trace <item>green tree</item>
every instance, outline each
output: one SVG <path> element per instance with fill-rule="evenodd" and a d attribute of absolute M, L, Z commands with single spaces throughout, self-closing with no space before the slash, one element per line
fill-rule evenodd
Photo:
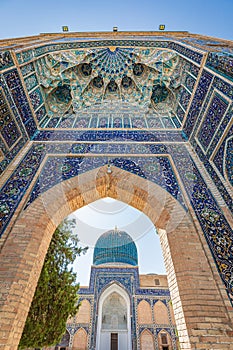
<path fill-rule="evenodd" d="M 53 235 L 44 263 L 34 296 L 19 345 L 19 349 L 32 348 L 39 348 L 58 344 L 66 330 L 66 322 L 69 316 L 74 316 L 77 312 L 79 307 L 78 296 L 79 285 L 76 281 L 76 275 L 71 266 L 77 256 L 86 252 L 87 248 L 81 248 L 78 244 L 79 240 L 77 236 L 73 231 L 75 224 L 75 220 L 66 220 L 58 226 Z"/>

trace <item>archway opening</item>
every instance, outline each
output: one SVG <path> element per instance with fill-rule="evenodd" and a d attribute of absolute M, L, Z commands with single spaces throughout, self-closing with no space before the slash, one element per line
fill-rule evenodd
<path fill-rule="evenodd" d="M 73 267 L 75 272 L 77 272 L 77 279 L 81 286 L 85 286 L 89 284 L 90 271 L 93 260 L 93 253 L 95 244 L 100 235 L 106 231 L 115 228 L 125 231 L 130 234 L 136 244 L 138 251 L 138 264 L 140 274 L 166 274 L 166 272 L 159 236 L 153 223 L 148 217 L 140 211 L 125 203 L 109 197 L 105 197 L 79 209 L 68 216 L 68 218 L 76 220 L 76 231 L 80 240 L 80 243 L 83 247 L 88 246 L 89 248 L 86 254 L 78 257 Z"/>
<path fill-rule="evenodd" d="M 221 307 L 219 312 L 224 320 L 221 324 L 226 335 L 229 328 L 227 312 L 220 292 L 213 276 L 213 271 L 201 242 L 198 229 L 191 216 L 173 196 L 160 186 L 132 173 L 113 166 L 109 175 L 107 166 L 103 166 L 62 182 L 40 195 L 27 209 L 22 211 L 12 227 L 11 233 L 3 247 L 1 257 L 1 266 L 8 266 L 7 272 L 10 278 L 5 281 L 7 286 L 4 298 L 9 300 L 16 298 L 17 302 L 17 310 L 7 303 L 3 303 L 1 322 L 10 325 L 4 332 L 4 338 L 12 349 L 17 349 L 18 344 L 43 263 L 53 232 L 59 223 L 72 212 L 100 198 L 111 197 L 126 203 L 140 210 L 148 216 L 157 228 L 161 241 L 171 294 L 178 331 L 182 334 L 181 349 L 191 348 L 193 344 L 203 342 L 203 332 L 210 323 L 210 318 L 218 331 L 222 334 L 212 310 L 212 305 L 208 303 L 213 295 L 215 300 Z M 23 277 L 18 283 L 16 289 L 14 280 L 23 270 Z M 204 316 L 200 304 L 205 305 Z M 204 283 L 208 279 L 208 286 Z M 27 262 L 30 254 L 30 263 Z M 12 257 L 9 264 L 9 256 Z M 198 321 L 202 319 L 202 324 Z"/>

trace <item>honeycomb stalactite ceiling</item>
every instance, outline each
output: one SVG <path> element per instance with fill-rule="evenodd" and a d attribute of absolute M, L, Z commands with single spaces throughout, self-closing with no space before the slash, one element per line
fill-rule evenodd
<path fill-rule="evenodd" d="M 89 107 L 96 106 L 100 108 L 103 103 L 110 102 L 118 101 L 118 105 L 130 104 L 139 107 L 138 112 L 148 113 L 158 116 L 170 117 L 176 114 L 177 102 L 177 96 L 180 89 L 184 71 L 184 60 L 180 59 L 179 55 L 171 50 L 162 49 L 143 49 L 110 47 L 87 50 L 74 50 L 51 53 L 37 60 L 35 63 L 37 79 L 39 83 L 45 103 L 48 116 L 51 118 L 65 116 L 70 117 L 81 114 L 79 112 L 89 112 Z"/>

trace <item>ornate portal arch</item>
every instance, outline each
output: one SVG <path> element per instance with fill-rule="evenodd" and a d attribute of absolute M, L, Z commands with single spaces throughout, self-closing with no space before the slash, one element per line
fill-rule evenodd
<path fill-rule="evenodd" d="M 47 249 L 56 226 L 71 212 L 98 199 L 107 196 L 118 199 L 144 212 L 154 223 L 160 236 L 177 325 L 181 341 L 181 348 L 195 349 L 200 342 L 207 350 L 222 342 L 230 349 L 232 342 L 232 305 L 233 285 L 232 256 L 232 190 L 231 185 L 232 93 L 232 42 L 200 36 L 183 32 L 171 33 L 119 33 L 113 35 L 109 33 L 89 33 L 86 40 L 78 34 L 53 34 L 12 40 L 11 44 L 3 42 L 0 54 L 1 180 L 2 185 L 0 215 L 1 220 L 0 291 L 0 344 L 3 349 L 16 349 L 29 308 Z M 209 325 L 215 332 L 214 337 L 208 338 Z"/>

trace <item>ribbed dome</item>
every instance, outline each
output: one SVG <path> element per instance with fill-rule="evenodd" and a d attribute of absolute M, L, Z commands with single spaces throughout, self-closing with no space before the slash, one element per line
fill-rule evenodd
<path fill-rule="evenodd" d="M 123 231 L 121 231 L 114 229 L 116 230 L 111 230 L 106 232 L 100 236 L 96 243 L 94 251 L 93 262 L 94 265 L 97 265 L 109 263 L 122 263 L 129 264 L 135 266 L 138 264 L 137 248 L 135 244 L 130 235 Z"/>

